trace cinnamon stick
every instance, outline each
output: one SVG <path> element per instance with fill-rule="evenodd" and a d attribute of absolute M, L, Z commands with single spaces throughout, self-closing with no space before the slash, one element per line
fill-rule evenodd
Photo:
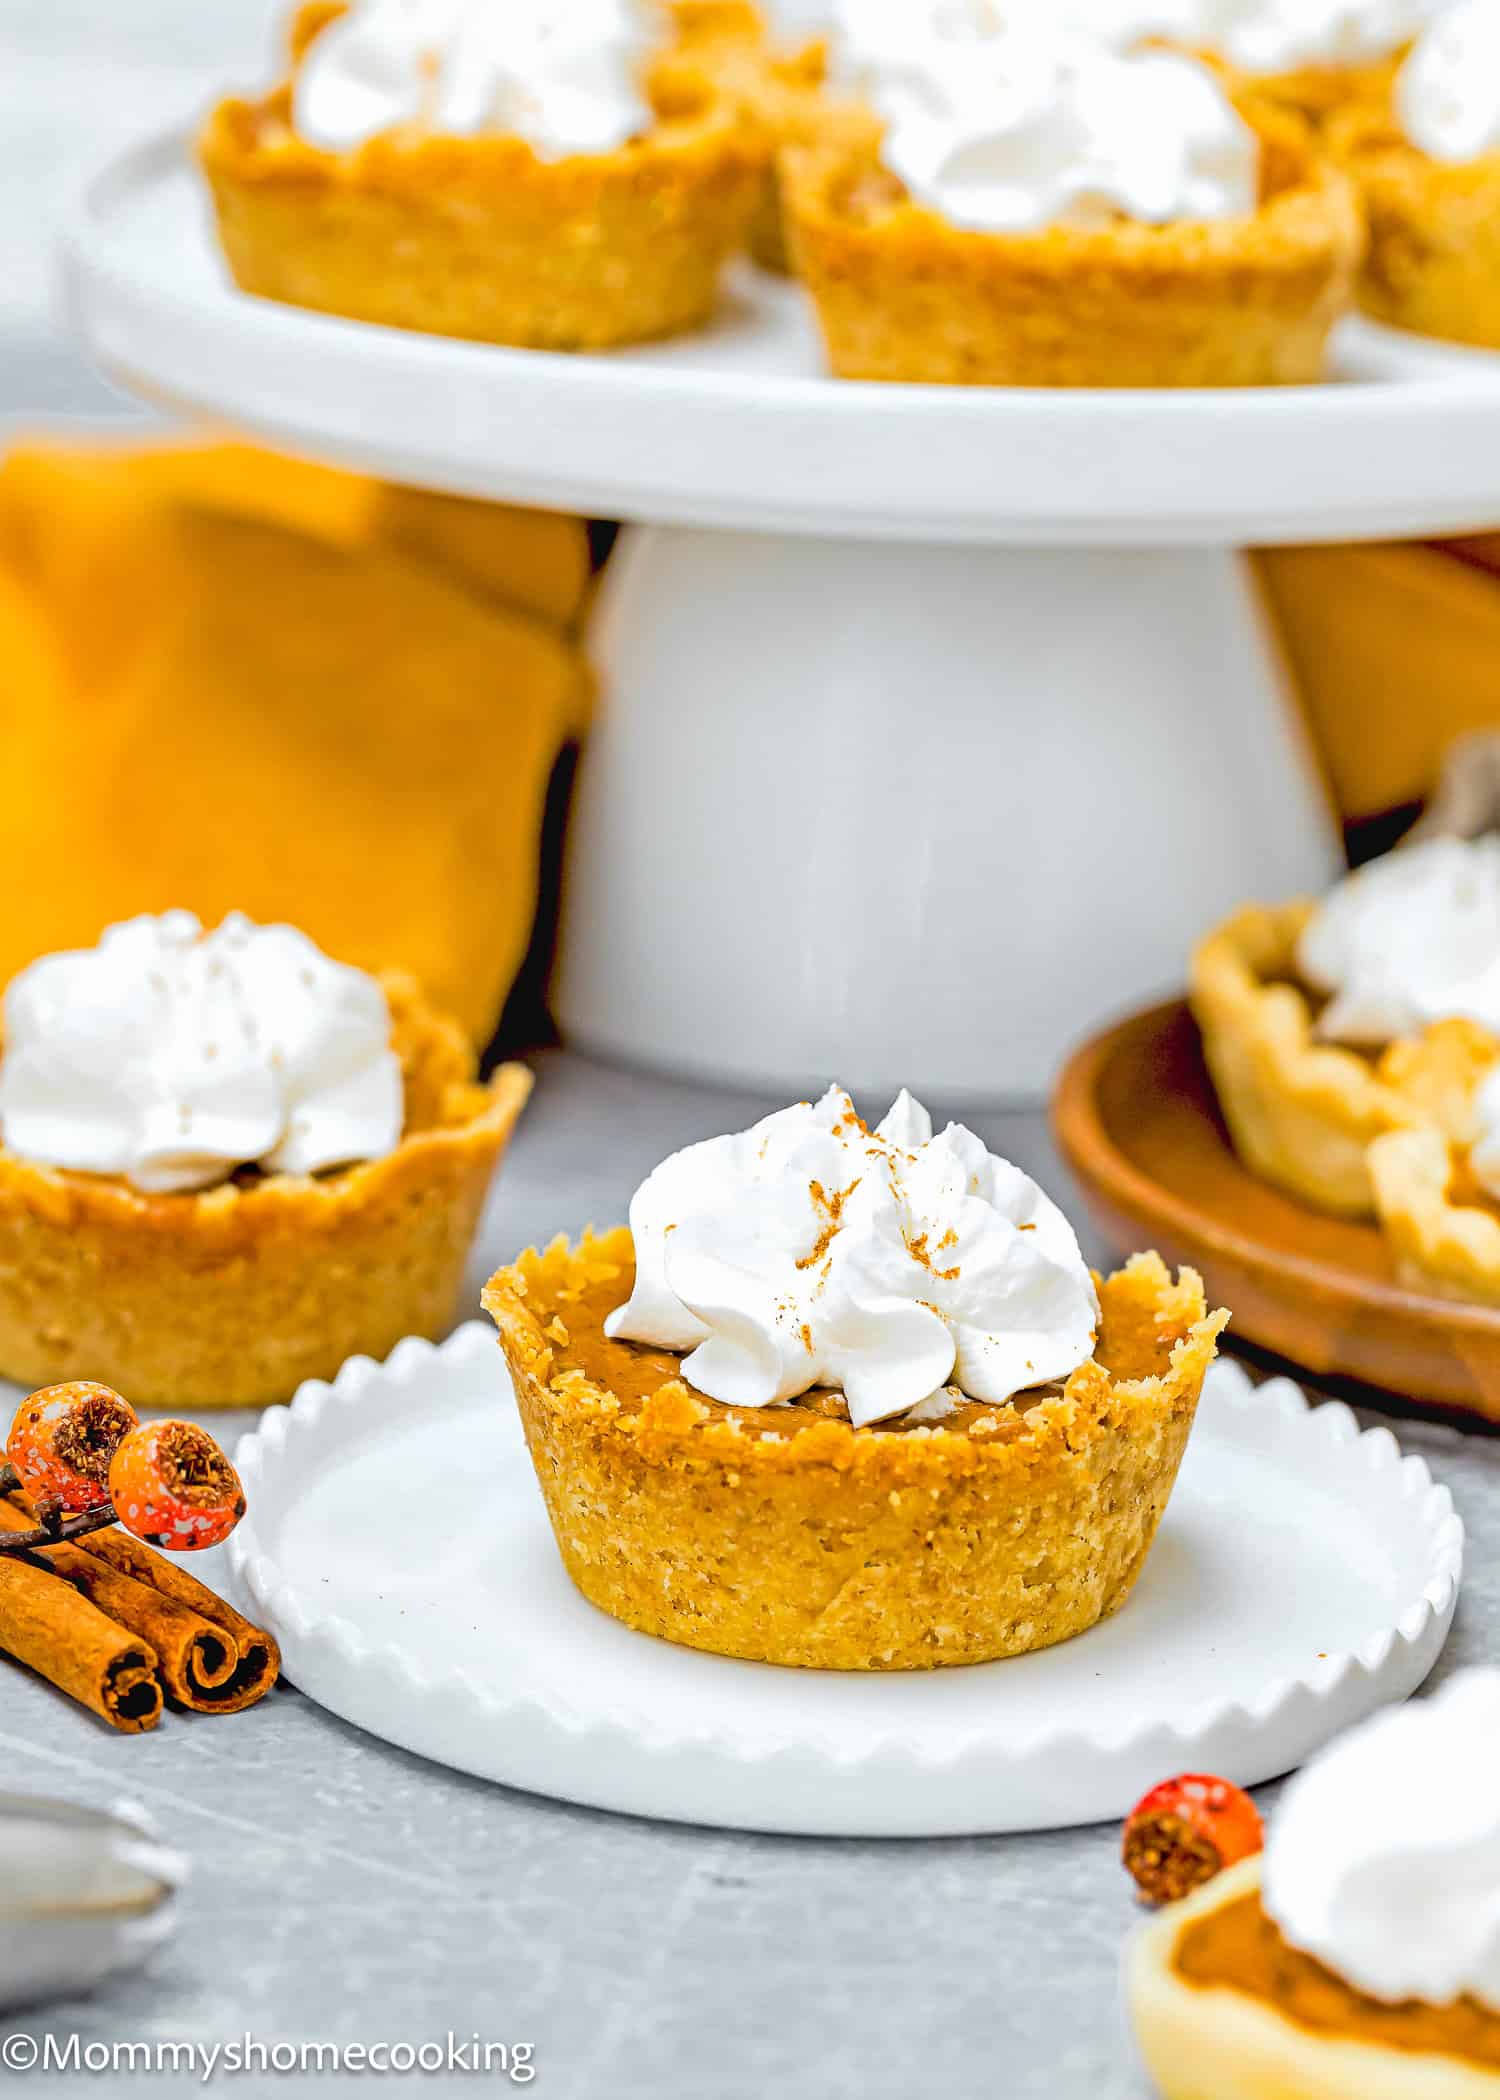
<path fill-rule="evenodd" d="M 156 1655 L 165 1692 L 180 1704 L 191 1705 L 225 1687 L 239 1665 L 239 1651 L 234 1641 L 217 1624 L 111 1565 L 107 1560 L 84 1553 L 77 1542 L 38 1547 L 35 1553 L 117 1625 L 147 1644 Z M 0 1529 L 16 1532 L 30 1529 L 32 1520 L 11 1502 L 0 1499 Z"/>
<path fill-rule="evenodd" d="M 232 1674 L 220 1685 L 196 1691 L 181 1702 L 196 1712 L 239 1712 L 258 1702 L 276 1682 L 281 1666 L 279 1647 L 269 1632 L 254 1625 L 176 1561 L 158 1553 L 118 1527 L 99 1532 L 77 1542 L 77 1551 L 104 1561 L 120 1573 L 146 1585 L 218 1627 L 234 1645 L 238 1659 Z"/>
<path fill-rule="evenodd" d="M 149 1644 L 115 1623 L 61 1576 L 23 1559 L 0 1558 L 0 1648 L 31 1668 L 121 1732 L 136 1733 L 154 1729 L 161 1717 L 163 1696 L 157 1677 L 157 1656 Z"/>

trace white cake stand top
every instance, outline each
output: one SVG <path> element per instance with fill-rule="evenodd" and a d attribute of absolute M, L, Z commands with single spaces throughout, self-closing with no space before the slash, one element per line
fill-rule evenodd
<path fill-rule="evenodd" d="M 68 285 L 82 329 L 98 358 L 132 388 L 295 449 L 391 478 L 461 494 L 673 524 L 914 541 L 1096 546 L 1236 545 L 1455 531 L 1493 523 L 1500 487 L 1500 395 L 1483 360 L 1429 370 L 1389 357 L 1358 323 L 1340 340 L 1336 382 L 1303 388 L 1184 394 L 885 387 L 828 380 L 802 292 L 748 270 L 733 284 L 716 327 L 692 340 L 599 357 L 509 351 L 338 321 L 241 295 L 228 281 L 184 140 L 173 135 L 134 149 L 89 182 L 67 222 Z"/>

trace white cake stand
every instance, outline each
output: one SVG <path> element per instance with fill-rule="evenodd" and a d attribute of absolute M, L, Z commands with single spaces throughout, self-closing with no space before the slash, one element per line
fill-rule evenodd
<path fill-rule="evenodd" d="M 556 1004 L 571 1041 L 607 1055 L 797 1092 L 831 1075 L 876 1093 L 906 1082 L 957 1100 L 1036 1095 L 1066 1044 L 1106 1013 L 1178 984 L 1193 936 L 1247 896 L 1279 897 L 1325 881 L 1338 865 L 1334 816 L 1298 732 L 1238 549 L 1255 545 L 1475 529 L 1500 515 L 1500 398 L 1487 365 L 1417 377 L 1357 325 L 1339 350 L 1340 383 L 1300 389 L 1190 395 L 888 388 L 828 381 L 800 290 L 746 272 L 706 336 L 609 358 L 510 352 L 344 323 L 245 297 L 228 285 L 182 141 L 166 138 L 132 152 L 89 184 L 67 229 L 69 288 L 84 336 L 106 367 L 133 388 L 301 452 L 427 487 L 640 521 L 610 573 L 594 641 L 606 678 L 573 821 Z"/>

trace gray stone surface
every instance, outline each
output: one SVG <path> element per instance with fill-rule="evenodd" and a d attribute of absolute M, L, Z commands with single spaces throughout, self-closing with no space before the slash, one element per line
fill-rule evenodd
<path fill-rule="evenodd" d="M 540 2090 L 561 2100 L 897 2100 L 913 2092 L 974 2100 L 1140 2100 L 1116 1995 L 1119 1949 L 1135 1918 L 1108 1829 L 1027 1838 L 887 1844 L 777 1839 L 646 1824 L 511 1793 L 424 1764 L 330 1719 L 289 1688 L 234 1721 L 170 1719 L 154 1737 L 121 1741 L 20 1671 L 0 1664 L 0 1785 L 100 1802 L 133 1798 L 168 1828 L 195 1863 L 178 1937 L 148 1971 L 89 1997 L 0 2024 L 0 2034 L 223 2044 L 249 2028 L 262 2042 L 424 2040 L 455 2034 L 534 2041 Z M 52 330 L 49 228 L 84 162 L 147 129 L 185 118 L 225 79 L 255 77 L 278 0 L 0 0 L 0 417 L 126 411 Z M 552 1057 L 486 1221 L 472 1283 L 527 1241 L 621 1218 L 636 1181 L 668 1148 L 746 1120 L 765 1104 Z M 1500 1445 L 1420 1424 L 1401 1431 L 1452 1486 L 1471 1530 L 1470 1578 L 1445 1666 L 1495 1656 L 1500 1586 Z M 1038 1117 L 979 1118 L 988 1138 L 1070 1198 Z M 55 2077 L 26 2081 L 50 2092 L 165 2089 L 169 2081 Z M 286 2092 L 302 2081 L 248 2077 L 233 2090 Z"/>
<path fill-rule="evenodd" d="M 794 1840 L 650 1825 L 508 1792 L 427 1765 L 338 1723 L 289 1688 L 236 1720 L 169 1719 L 154 1737 L 119 1740 L 17 1670 L 0 1669 L 0 1783 L 100 1802 L 127 1795 L 149 1808 L 194 1857 L 181 1934 L 146 1974 L 9 2024 L 25 2033 L 221 2042 L 249 2028 L 264 2040 L 440 2040 L 449 2032 L 535 2042 L 539 2090 L 570 2100 L 752 2100 L 783 2092 L 827 2100 L 892 2100 L 916 2092 L 1000 2100 L 1140 2100 L 1118 2004 L 1118 1954 L 1135 1917 L 1110 1828 L 1015 1839 L 888 1843 Z M 769 1105 L 750 1097 L 668 1085 L 553 1052 L 486 1219 L 473 1282 L 527 1241 L 621 1218 L 640 1175 L 672 1146 L 742 1123 Z M 1471 1530 L 1470 1573 L 1445 1668 L 1495 1656 L 1500 1586 L 1500 1442 L 1416 1422 L 1400 1429 L 1452 1487 Z M 1039 1116 L 975 1117 L 987 1137 L 1072 1201 Z M 100 2084 L 54 2075 L 49 2090 Z"/>

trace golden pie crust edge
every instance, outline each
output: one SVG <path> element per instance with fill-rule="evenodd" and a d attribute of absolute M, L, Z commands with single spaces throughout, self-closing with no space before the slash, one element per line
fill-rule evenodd
<path fill-rule="evenodd" d="M 81 1378 L 103 1380 L 143 1406 L 204 1410 L 287 1401 L 306 1378 L 330 1378 L 355 1353 L 382 1359 L 407 1334 L 441 1339 L 458 1311 L 465 1270 L 490 1183 L 533 1082 L 524 1066 L 504 1065 L 485 1086 L 473 1081 L 473 1053 L 455 1024 L 427 1008 L 408 978 L 390 976 L 385 983 L 407 1076 L 408 1129 L 393 1154 L 323 1177 L 272 1175 L 245 1188 L 231 1182 L 199 1194 L 145 1195 L 119 1179 L 52 1170 L 0 1150 L 0 1374 L 30 1388 Z"/>
<path fill-rule="evenodd" d="M 1263 2001 L 1228 1988 L 1191 1985 L 1175 1971 L 1174 1954 L 1181 1933 L 1196 1920 L 1260 1888 L 1262 1861 L 1256 1857 L 1226 1871 L 1186 1900 L 1167 1909 L 1136 1935 L 1125 1956 L 1126 1997 L 1139 2048 L 1163 2100 L 1496 2100 L 1500 2077 L 1450 2057 L 1402 2052 L 1368 2043 L 1316 2035 L 1292 2023 Z"/>
<path fill-rule="evenodd" d="M 1500 153 L 1457 164 L 1431 159 L 1406 139 L 1388 107 L 1350 107 L 1331 122 L 1327 135 L 1330 149 L 1355 180 L 1362 196 L 1370 231 L 1369 249 L 1358 287 L 1359 304 L 1374 318 L 1405 330 L 1484 348 L 1500 348 Z"/>
<path fill-rule="evenodd" d="M 1309 899 L 1277 907 L 1247 906 L 1208 935 L 1193 953 L 1189 976 L 1190 999 L 1213 1083 L 1236 1150 L 1253 1172 L 1315 1208 L 1354 1218 L 1373 1216 L 1376 1202 L 1366 1154 L 1373 1139 L 1413 1123 L 1415 1111 L 1401 1093 L 1383 1081 L 1372 1066 L 1349 1050 L 1315 1041 L 1310 1003 L 1292 982 L 1298 939 L 1316 908 Z"/>
<path fill-rule="evenodd" d="M 831 368 L 838 376 L 875 381 L 1061 387 L 1213 387 L 1310 382 L 1321 376 L 1328 333 L 1350 304 L 1365 239 L 1354 185 L 1322 155 L 1301 121 L 1257 103 L 1243 111 L 1263 141 L 1269 190 L 1255 215 L 1234 221 L 999 234 L 960 229 L 905 197 L 880 167 L 876 142 L 853 131 L 815 147 L 783 152 L 780 163 L 793 261 L 816 303 Z M 856 206 L 862 192 L 891 199 L 869 210 Z"/>
<path fill-rule="evenodd" d="M 763 188 L 768 150 L 730 102 L 660 104 L 651 131 L 616 151 L 543 162 L 519 137 L 441 137 L 410 128 L 382 134 L 347 152 L 326 152 L 296 136 L 288 82 L 260 100 L 225 99 L 210 114 L 197 141 L 226 259 L 239 288 L 279 302 L 392 327 L 518 347 L 589 350 L 688 333 L 711 317 L 724 264 L 741 248 Z M 293 27 L 294 60 L 339 9 L 314 6 Z"/>
<path fill-rule="evenodd" d="M 1455 1201 L 1451 1192 L 1455 1159 L 1450 1143 L 1440 1129 L 1425 1127 L 1393 1132 L 1372 1143 L 1368 1156 L 1379 1221 L 1395 1258 L 1399 1276 L 1408 1286 L 1445 1297 L 1500 1307 L 1500 1218 L 1489 1210 Z"/>
<path fill-rule="evenodd" d="M 529 1252 L 490 1279 L 483 1302 L 496 1321 L 535 1468 L 567 1573 L 588 1601 L 640 1632 L 723 1655 L 831 1670 L 905 1670 L 986 1661 L 1047 1646 L 1078 1634 L 1124 1604 L 1145 1560 L 1171 1492 L 1226 1313 L 1206 1313 L 1200 1279 L 1186 1269 L 1175 1283 L 1158 1256 L 1143 1254 L 1102 1284 L 1101 1351 L 1141 1375 L 1125 1378 L 1092 1361 L 1012 1427 L 990 1437 L 948 1431 L 886 1432 L 810 1415 L 794 1434 L 766 1427 L 788 1417 L 750 1408 L 718 1416 L 680 1380 L 629 1407 L 569 1363 L 567 1322 L 589 1283 L 618 1276 L 623 1299 L 635 1264 L 628 1229 Z"/>
<path fill-rule="evenodd" d="M 769 37 L 764 20 L 755 20 L 727 0 L 706 0 L 701 10 L 675 8 L 679 43 L 658 62 L 652 77 L 658 90 L 674 82 L 691 96 L 695 82 L 699 96 L 731 101 L 767 149 L 766 168 L 748 232 L 748 251 L 761 268 L 782 276 L 792 272 L 778 159 L 784 149 L 814 145 L 848 116 L 827 92 L 829 57 L 826 38 L 786 45 Z M 871 119 L 861 111 L 860 119 L 867 129 Z"/>

